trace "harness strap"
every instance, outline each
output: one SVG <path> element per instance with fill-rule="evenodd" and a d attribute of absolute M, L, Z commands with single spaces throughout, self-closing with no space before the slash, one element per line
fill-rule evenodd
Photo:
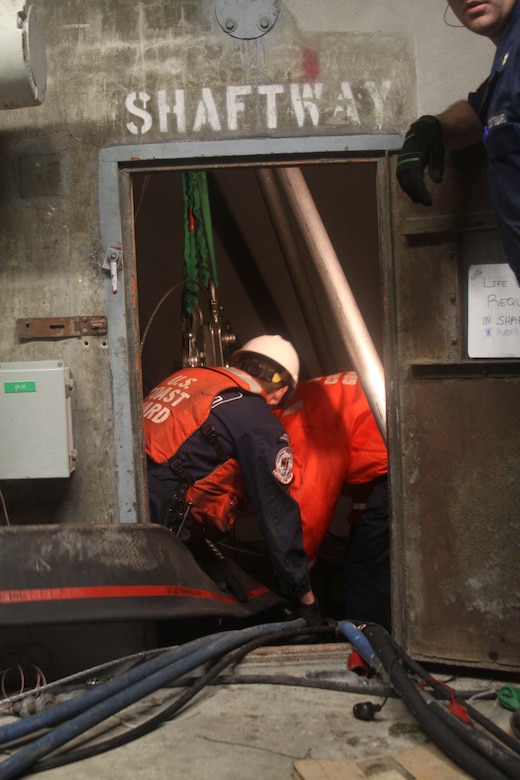
<path fill-rule="evenodd" d="M 195 480 L 191 474 L 185 469 L 180 460 L 172 456 L 168 461 L 170 467 L 179 478 L 181 482 L 188 486 L 192 486 Z"/>
<path fill-rule="evenodd" d="M 211 445 L 215 451 L 221 463 L 223 463 L 228 459 L 220 442 L 216 431 L 214 427 L 207 421 L 201 425 L 200 429 L 203 434 Z"/>

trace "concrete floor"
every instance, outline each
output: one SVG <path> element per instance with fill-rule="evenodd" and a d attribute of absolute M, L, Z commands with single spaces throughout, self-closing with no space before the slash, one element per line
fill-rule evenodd
<path fill-rule="evenodd" d="M 390 697 L 372 722 L 360 721 L 353 716 L 353 704 L 362 701 L 382 702 L 381 692 L 384 687 L 378 675 L 367 680 L 347 670 L 347 659 L 351 651 L 350 644 L 338 643 L 316 645 L 296 645 L 262 648 L 253 652 L 232 672 L 224 672 L 225 680 L 282 675 L 304 679 L 337 681 L 363 687 L 361 694 L 267 683 L 228 683 L 208 686 L 173 720 L 163 724 L 153 732 L 119 748 L 74 764 L 49 770 L 43 775 L 50 780 L 65 780 L 73 776 L 78 780 L 90 778 L 161 780 L 287 780 L 294 777 L 331 779 L 363 777 L 346 768 L 344 763 L 372 756 L 393 756 L 429 743 L 428 739 L 401 699 Z M 157 711 L 179 693 L 179 688 L 161 689 L 112 717 L 88 735 L 102 739 L 130 728 Z M 481 674 L 473 678 L 463 674 L 449 684 L 461 690 L 496 690 L 507 682 L 494 680 Z M 454 778 L 467 776 L 434 750 L 440 762 L 433 774 L 381 774 L 387 780 L 407 777 Z M 474 699 L 472 704 L 508 732 L 511 713 L 495 701 Z M 14 720 L 11 716 L 0 717 L 0 726 Z M 448 680 L 448 675 L 435 670 L 437 679 Z M 11 751 L 0 753 L 2 761 Z M 317 760 L 343 763 L 324 764 Z M 0 761 L 0 779 L 4 777 Z"/>

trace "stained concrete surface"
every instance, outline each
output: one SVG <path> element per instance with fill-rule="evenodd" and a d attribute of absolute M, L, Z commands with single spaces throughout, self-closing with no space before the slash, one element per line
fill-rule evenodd
<path fill-rule="evenodd" d="M 428 739 L 401 699 L 390 697 L 372 722 L 358 721 L 353 715 L 353 704 L 366 700 L 382 703 L 382 681 L 376 676 L 368 680 L 348 670 L 346 665 L 351 646 L 339 643 L 331 645 L 310 645 L 263 648 L 252 653 L 232 672 L 224 672 L 226 684 L 208 686 L 176 717 L 147 735 L 121 747 L 74 764 L 48 770 L 43 776 L 51 780 L 63 780 L 72 776 L 79 780 L 95 777 L 117 780 L 129 778 L 187 780 L 287 780 L 294 777 L 295 762 L 320 759 L 346 762 L 365 757 L 394 754 L 428 743 Z M 99 740 L 128 729 L 154 714 L 180 692 L 178 688 L 161 689 L 112 717 L 88 735 Z M 328 680 L 361 687 L 363 692 L 354 693 L 293 685 L 229 682 L 231 673 L 234 680 L 278 675 L 295 676 L 308 680 Z M 442 671 L 435 676 L 460 690 L 496 690 L 506 682 L 479 673 L 475 678 L 462 673 L 454 679 Z M 473 705 L 508 732 L 511 713 L 494 700 L 477 699 L 472 700 Z M 13 719 L 5 716 L 0 719 L 0 726 Z M 74 745 L 85 742 L 83 736 Z"/>

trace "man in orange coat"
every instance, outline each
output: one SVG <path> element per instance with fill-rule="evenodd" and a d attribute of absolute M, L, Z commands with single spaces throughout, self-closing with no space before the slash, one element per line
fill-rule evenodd
<path fill-rule="evenodd" d="M 299 507 L 288 491 L 292 476 L 292 452 L 287 434 L 272 411 L 298 382 L 299 358 L 292 344 L 278 335 L 261 335 L 250 340 L 232 355 L 232 367 L 183 368 L 161 382 L 144 400 L 143 413 L 151 520 L 169 526 L 203 566 L 215 568 L 213 542 L 231 530 L 239 507 L 250 503 L 258 520 L 272 565 L 277 575 L 282 595 L 294 604 L 296 614 L 313 624 L 321 624 L 321 617 L 310 584 L 308 560 L 303 548 Z M 247 595 L 234 590 L 234 595 L 247 602 Z M 227 589 L 233 591 L 234 583 L 227 577 Z"/>
<path fill-rule="evenodd" d="M 353 371 L 300 382 L 288 408 L 276 412 L 289 435 L 294 459 L 294 478 L 288 490 L 299 503 L 303 530 L 304 547 L 310 562 L 314 561 L 332 520 L 336 504 L 342 493 L 350 494 L 353 504 L 345 560 L 345 605 L 347 619 L 376 622 L 390 630 L 391 622 L 388 495 L 387 482 L 388 462 L 387 449 L 357 376 Z"/>

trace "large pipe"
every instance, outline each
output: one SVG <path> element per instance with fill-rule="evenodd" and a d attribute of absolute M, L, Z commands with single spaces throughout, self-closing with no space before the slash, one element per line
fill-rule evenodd
<path fill-rule="evenodd" d="M 296 167 L 276 169 L 278 178 L 308 247 L 331 304 L 331 312 L 344 345 L 350 356 L 384 440 L 387 441 L 386 420 L 386 404 L 385 383 L 383 367 L 334 249 L 300 169 Z"/>
<path fill-rule="evenodd" d="M 309 333 L 322 373 L 330 373 L 330 367 L 334 365 L 334 359 L 332 350 L 325 327 L 319 313 L 310 283 L 301 260 L 297 244 L 274 172 L 271 167 L 262 167 L 255 170 L 259 186 L 290 275 L 293 284 L 309 327 Z"/>

